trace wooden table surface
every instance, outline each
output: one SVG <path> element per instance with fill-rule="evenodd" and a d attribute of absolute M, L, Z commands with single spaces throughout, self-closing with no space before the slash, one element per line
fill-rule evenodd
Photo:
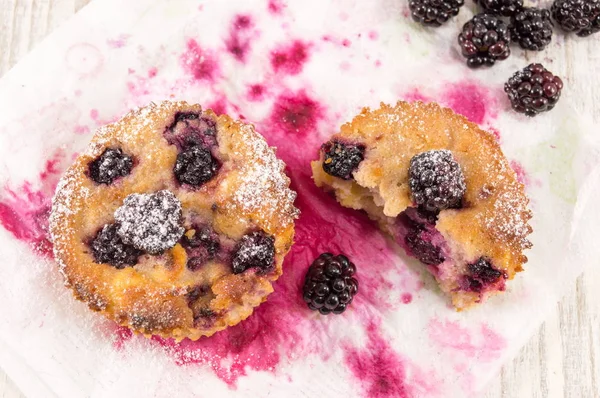
<path fill-rule="evenodd" d="M 500 375 L 490 383 L 486 398 L 530 398 L 553 397 L 578 398 L 600 398 L 600 258 L 597 264 L 587 269 L 574 285 L 569 288 L 567 294 L 556 306 L 555 310 L 514 360 L 504 366 Z M 91 0 L 0 0 L 0 77 L 5 73 L 47 35 Z M 579 112 L 592 115 L 597 126 L 600 122 L 600 33 L 593 37 L 585 39 L 567 38 L 563 47 L 555 54 L 544 54 L 553 58 L 552 71 L 565 78 L 572 92 L 577 92 L 578 96 L 573 99 Z M 10 379 L 0 369 L 0 398 L 20 398 L 24 397 Z"/>

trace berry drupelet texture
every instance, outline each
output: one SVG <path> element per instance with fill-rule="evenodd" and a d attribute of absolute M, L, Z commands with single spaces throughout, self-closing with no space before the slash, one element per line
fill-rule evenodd
<path fill-rule="evenodd" d="M 411 159 L 409 173 L 409 184 L 412 194 L 413 201 L 421 208 L 426 211 L 433 212 L 438 212 L 445 209 L 460 207 L 466 188 L 464 176 L 459 164 L 455 160 L 451 152 L 447 150 L 433 150 L 417 154 Z"/>
<path fill-rule="evenodd" d="M 553 18 L 560 27 L 565 31 L 572 32 L 581 37 L 585 37 L 595 33 L 600 32 L 600 0 L 555 0 L 551 8 L 551 13 Z"/>
<path fill-rule="evenodd" d="M 484 11 L 498 15 L 506 17 L 510 17 L 516 14 L 523 6 L 523 0 L 475 0 L 475 3 L 479 4 Z"/>
<path fill-rule="evenodd" d="M 516 72 L 505 84 L 505 90 L 510 100 L 514 110 L 532 117 L 542 112 L 551 110 L 559 100 L 563 86 L 563 82 L 559 77 L 555 76 L 540 64 L 531 64 L 521 71 Z"/>
<path fill-rule="evenodd" d="M 342 314 L 351 303 L 358 290 L 358 281 L 353 277 L 356 272 L 356 267 L 347 257 L 341 254 L 336 256 L 330 253 L 323 253 L 312 263 L 306 275 L 303 287 L 303 299 L 311 310 L 318 311 L 322 314 L 326 315 L 331 313 L 338 314 Z"/>
<path fill-rule="evenodd" d="M 511 17 L 510 32 L 512 41 L 517 42 L 524 49 L 538 51 L 542 50 L 551 42 L 553 25 L 550 16 L 550 11 L 545 9 L 531 8 L 524 8 Z"/>
<path fill-rule="evenodd" d="M 468 66 L 474 68 L 486 65 L 491 66 L 498 60 L 505 60 L 510 54 L 510 37 L 508 27 L 501 19 L 493 15 L 483 13 L 475 16 L 463 26 L 462 32 L 458 35 L 458 42 L 461 48 L 462 55 L 466 57 Z"/>
<path fill-rule="evenodd" d="M 413 19 L 418 22 L 426 26 L 431 26 L 435 27 L 440 26 L 448 21 L 452 17 L 458 15 L 460 9 L 464 4 L 464 0 L 409 0 L 409 6 L 411 13 Z"/>
<path fill-rule="evenodd" d="M 268 272 L 273 269 L 275 260 L 275 241 L 273 237 L 268 235 L 260 231 L 245 235 L 238 244 L 233 257 L 232 266 L 234 274 L 239 274 L 251 268 L 257 268 L 262 272 Z"/>
<path fill-rule="evenodd" d="M 184 150 L 178 154 L 174 168 L 174 173 L 180 184 L 186 184 L 195 187 L 200 187 L 215 176 L 219 168 L 218 162 L 213 157 L 209 150 L 205 149 L 198 145 L 194 145 Z"/>
<path fill-rule="evenodd" d="M 138 258 L 143 252 L 130 245 L 124 243 L 117 232 L 119 224 L 107 224 L 102 228 L 90 243 L 90 247 L 96 263 L 102 264 L 103 263 L 111 265 L 118 269 L 120 269 L 137 264 Z"/>
<path fill-rule="evenodd" d="M 364 158 L 365 148 L 363 145 L 351 144 L 345 143 L 338 141 L 332 141 L 324 144 L 322 147 L 324 154 L 323 169 L 327 174 L 347 180 L 352 179 L 352 174 L 357 168 Z"/>
<path fill-rule="evenodd" d="M 89 177 L 98 184 L 110 184 L 120 177 L 123 177 L 129 175 L 133 167 L 133 158 L 123 152 L 120 148 L 116 149 L 108 148 L 97 158 L 89 164 Z"/>
<path fill-rule="evenodd" d="M 115 211 L 114 218 L 119 223 L 118 234 L 125 243 L 154 255 L 161 253 L 177 244 L 185 229 L 181 226 L 182 211 L 181 204 L 171 191 L 163 190 L 154 193 L 142 194 L 131 194 L 126 197 L 122 206 Z"/>
<path fill-rule="evenodd" d="M 474 263 L 468 264 L 467 266 L 469 274 L 465 277 L 466 282 L 465 284 L 466 290 L 477 292 L 481 292 L 486 286 L 496 283 L 505 274 L 493 267 L 493 266 L 488 259 L 481 257 Z"/>

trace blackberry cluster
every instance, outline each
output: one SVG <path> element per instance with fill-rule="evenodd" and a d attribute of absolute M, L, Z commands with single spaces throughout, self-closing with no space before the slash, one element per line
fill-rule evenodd
<path fill-rule="evenodd" d="M 273 268 L 275 259 L 275 241 L 273 237 L 268 235 L 261 231 L 245 235 L 238 244 L 232 262 L 233 273 L 237 274 L 241 273 L 250 268 L 257 268 L 263 272 L 268 272 Z"/>
<path fill-rule="evenodd" d="M 363 145 L 347 144 L 336 140 L 325 143 L 322 147 L 324 154 L 323 169 L 327 174 L 347 180 L 352 179 L 352 174 L 360 164 L 364 158 L 365 147 Z"/>
<path fill-rule="evenodd" d="M 523 8 L 511 18 L 510 32 L 512 40 L 518 43 L 524 49 L 538 51 L 542 50 L 551 42 L 553 25 L 550 16 L 550 11 L 545 9 L 531 8 Z"/>
<path fill-rule="evenodd" d="M 563 84 L 562 80 L 557 76 L 555 76 L 540 64 L 531 64 L 521 71 L 516 72 L 508 81 L 505 85 L 505 90 L 512 104 L 513 109 L 528 116 L 535 116 L 542 112 L 551 110 L 556 104 L 560 97 Z"/>
<path fill-rule="evenodd" d="M 468 289 L 475 292 L 480 292 L 487 285 L 495 283 L 503 276 L 503 273 L 493 267 L 489 260 L 481 257 L 474 263 L 467 265 L 469 275 L 466 277 Z"/>
<path fill-rule="evenodd" d="M 117 232 L 119 224 L 107 224 L 102 228 L 91 242 L 90 247 L 96 263 L 103 264 L 101 263 L 109 264 L 118 269 L 120 269 L 137 264 L 138 258 L 143 252 L 137 249 L 132 246 L 124 243 Z"/>
<path fill-rule="evenodd" d="M 460 9 L 464 4 L 464 0 L 409 0 L 409 6 L 412 17 L 415 21 L 427 26 L 440 26 L 446 22 L 452 17 L 458 15 Z"/>
<path fill-rule="evenodd" d="M 98 184 L 110 184 L 119 177 L 123 177 L 129 175 L 133 167 L 133 158 L 125 153 L 120 149 L 115 149 L 107 148 L 100 156 L 90 163 L 88 167 L 89 177 Z"/>
<path fill-rule="evenodd" d="M 412 198 L 417 205 L 426 211 L 433 212 L 438 212 L 445 209 L 460 207 L 463 196 L 466 190 L 465 179 L 459 164 L 455 161 L 451 152 L 447 150 L 432 150 L 416 155 L 411 159 L 409 173 L 409 183 L 412 194 Z"/>
<path fill-rule="evenodd" d="M 303 298 L 311 310 L 318 311 L 322 314 L 326 315 L 332 313 L 341 315 L 351 303 L 358 290 L 358 282 L 353 276 L 356 272 L 356 267 L 347 257 L 341 254 L 336 256 L 330 253 L 322 253 L 310 266 L 305 278 L 305 282 L 303 288 Z"/>
<path fill-rule="evenodd" d="M 510 17 L 516 14 L 523 6 L 523 0 L 473 0 L 478 4 L 479 4 L 484 11 L 498 15 L 506 17 Z"/>
<path fill-rule="evenodd" d="M 459 34 L 458 41 L 462 53 L 467 59 L 467 66 L 474 68 L 486 65 L 491 66 L 498 60 L 505 60 L 510 54 L 510 37 L 508 27 L 501 19 L 490 14 L 483 13 L 475 16 L 463 26 L 462 32 Z"/>
<path fill-rule="evenodd" d="M 551 8 L 551 13 L 553 18 L 562 29 L 568 32 L 573 32 L 581 37 L 585 37 L 600 31 L 600 0 L 555 0 Z"/>
<path fill-rule="evenodd" d="M 194 145 L 184 150 L 178 154 L 174 168 L 174 173 L 177 179 L 180 184 L 187 184 L 194 187 L 198 187 L 204 184 L 213 178 L 216 174 L 219 168 L 218 162 L 213 157 L 209 150 L 205 149 L 198 145 Z"/>

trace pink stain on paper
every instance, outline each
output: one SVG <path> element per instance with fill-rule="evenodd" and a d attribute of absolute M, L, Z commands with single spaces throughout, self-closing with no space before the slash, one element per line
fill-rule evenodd
<path fill-rule="evenodd" d="M 254 24 L 250 16 L 246 15 L 237 15 L 234 19 L 230 28 L 229 36 L 226 42 L 227 51 L 236 59 L 241 62 L 244 62 L 250 50 L 251 42 L 251 35 Z"/>
<path fill-rule="evenodd" d="M 518 161 L 512 160 L 511 162 L 510 160 L 510 165 L 517 177 L 518 181 L 527 186 L 531 183 L 530 179 L 525 169 L 524 168 Z"/>
<path fill-rule="evenodd" d="M 39 173 L 40 188 L 29 182 L 25 182 L 19 187 L 14 189 L 7 187 L 0 191 L 0 224 L 17 239 L 29 244 L 39 254 L 46 257 L 50 257 L 52 253 L 52 245 L 48 237 L 48 222 L 51 206 L 51 199 L 59 178 L 60 172 L 58 168 L 64 156 L 57 154 L 45 163 L 45 168 Z"/>
<path fill-rule="evenodd" d="M 197 80 L 202 80 L 210 82 L 214 81 L 219 73 L 218 63 L 212 52 L 206 50 L 200 47 L 197 41 L 191 38 L 187 43 L 187 50 L 182 54 L 181 59 L 182 65 L 186 73 L 192 76 Z"/>
<path fill-rule="evenodd" d="M 439 320 L 432 320 L 429 325 L 428 330 L 428 335 L 432 342 L 441 348 L 450 355 L 456 355 L 471 359 L 476 358 L 482 361 L 491 361 L 498 358 L 507 345 L 506 340 L 486 324 L 482 324 L 479 329 L 468 329 L 461 325 L 459 321 Z"/>
<path fill-rule="evenodd" d="M 280 95 L 275 101 L 271 115 L 270 121 L 275 128 L 280 131 L 289 134 L 287 147 L 291 145 L 297 148 L 293 140 L 289 140 L 290 136 L 297 136 L 304 137 L 309 134 L 316 132 L 317 125 L 324 118 L 324 111 L 323 106 L 312 98 L 304 91 L 301 91 L 296 93 L 291 92 Z M 265 126 L 270 130 L 272 130 L 272 126 Z"/>
<path fill-rule="evenodd" d="M 498 113 L 497 109 L 498 105 L 498 96 L 486 87 L 471 81 L 464 81 L 451 84 L 442 95 L 442 103 L 451 108 L 456 112 L 466 117 L 472 122 L 479 124 L 483 123 L 497 117 Z"/>
<path fill-rule="evenodd" d="M 280 47 L 272 51 L 270 60 L 272 67 L 275 72 L 283 73 L 291 75 L 296 75 L 300 73 L 309 57 L 309 48 L 307 44 L 299 40 L 295 40 L 289 44 Z"/>
<path fill-rule="evenodd" d="M 365 348 L 359 348 L 349 345 L 345 345 L 345 361 L 356 380 L 360 381 L 365 397 L 374 398 L 407 398 L 416 396 L 431 397 L 438 395 L 440 390 L 436 387 L 439 383 L 433 374 L 426 373 L 395 352 L 388 340 L 382 334 L 379 326 L 372 321 L 367 327 L 367 342 Z"/>

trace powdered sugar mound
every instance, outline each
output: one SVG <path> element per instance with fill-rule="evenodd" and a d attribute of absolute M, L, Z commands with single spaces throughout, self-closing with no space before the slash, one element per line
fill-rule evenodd
<path fill-rule="evenodd" d="M 290 224 L 298 215 L 298 211 L 293 204 L 297 194 L 289 188 L 290 181 L 284 172 L 285 164 L 275 156 L 274 150 L 270 148 L 264 139 L 256 134 L 251 125 L 242 125 L 240 129 L 244 140 L 250 147 L 255 161 L 246 163 L 241 174 L 242 181 L 241 188 L 236 193 L 234 197 L 235 202 L 246 212 L 258 213 L 259 217 L 266 222 L 276 219 L 283 224 L 282 228 Z M 277 217 L 271 217 L 274 213 Z"/>
<path fill-rule="evenodd" d="M 146 194 L 131 194 L 125 200 L 123 205 L 115 211 L 115 220 L 120 224 L 118 232 L 124 243 L 132 245 L 137 249 L 146 251 L 151 254 L 158 254 L 174 246 L 184 233 L 184 229 L 181 225 L 182 212 L 181 203 L 172 193 L 165 189 L 156 193 Z"/>

